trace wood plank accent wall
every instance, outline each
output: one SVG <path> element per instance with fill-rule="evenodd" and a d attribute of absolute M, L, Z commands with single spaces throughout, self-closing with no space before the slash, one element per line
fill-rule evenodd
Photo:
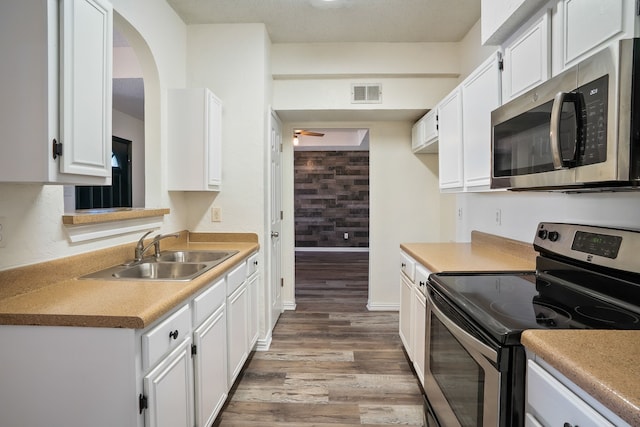
<path fill-rule="evenodd" d="M 294 187 L 295 203 L 295 247 L 314 247 L 327 248 L 332 247 L 367 248 L 369 244 L 369 151 L 295 151 L 294 162 L 295 183 Z M 346 241 L 343 236 L 345 232 L 349 233 L 349 237 Z"/>

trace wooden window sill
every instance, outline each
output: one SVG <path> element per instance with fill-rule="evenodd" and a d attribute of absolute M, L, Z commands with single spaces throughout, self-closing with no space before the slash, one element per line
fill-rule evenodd
<path fill-rule="evenodd" d="M 98 239 L 159 228 L 162 224 L 163 216 L 170 213 L 170 209 L 166 208 L 151 209 L 147 208 L 112 208 L 108 209 L 94 209 L 80 210 L 63 214 L 62 221 L 71 242 L 79 242 Z"/>

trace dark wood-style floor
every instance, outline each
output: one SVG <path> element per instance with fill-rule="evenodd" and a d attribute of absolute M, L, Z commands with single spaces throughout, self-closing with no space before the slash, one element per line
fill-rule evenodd
<path fill-rule="evenodd" d="M 213 426 L 250 427 L 311 427 L 386 426 L 391 425 L 422 426 L 422 411 L 420 389 L 403 352 L 398 334 L 398 312 L 367 312 L 368 253 L 311 253 L 305 252 L 296 254 L 296 310 L 283 313 L 273 332 L 273 341 L 268 352 L 255 352 L 232 391 L 227 404 Z"/>

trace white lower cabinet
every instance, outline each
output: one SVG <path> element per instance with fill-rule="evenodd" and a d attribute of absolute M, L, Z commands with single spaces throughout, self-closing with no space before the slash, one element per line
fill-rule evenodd
<path fill-rule="evenodd" d="M 228 333 L 229 337 L 233 337 L 233 340 L 229 342 L 228 353 L 229 360 L 228 362 L 229 370 L 228 374 L 229 384 L 233 384 L 248 356 L 248 334 L 247 329 L 248 305 L 249 301 L 246 283 L 243 283 L 232 295 L 228 297 Z"/>
<path fill-rule="evenodd" d="M 412 312 L 413 316 L 413 340 L 412 344 L 413 356 L 413 363 L 414 369 L 422 385 L 424 385 L 425 355 L 426 298 L 426 291 L 428 276 L 431 273 L 423 266 L 419 264 L 416 268 L 416 277 L 413 292 Z"/>
<path fill-rule="evenodd" d="M 425 355 L 426 298 L 426 290 L 427 282 L 430 271 L 425 267 L 419 264 L 405 253 L 401 253 L 401 292 L 399 319 L 399 333 L 407 354 L 422 385 L 424 381 Z"/>
<path fill-rule="evenodd" d="M 209 427 L 223 406 L 235 378 L 242 368 L 252 347 L 251 341 L 257 338 L 257 285 L 260 281 L 257 266 L 247 280 L 247 258 L 227 274 L 206 286 L 198 293 L 145 329 L 10 325 L 0 325 L 0 341 L 13 343 L 0 347 L 0 425 L 15 426 L 49 425 L 71 427 Z"/>
<path fill-rule="evenodd" d="M 191 348 L 191 338 L 187 337 L 178 348 L 164 359 L 148 374 L 143 379 L 143 399 L 147 398 L 145 420 L 145 427 L 193 427 L 193 396 Z"/>
<path fill-rule="evenodd" d="M 415 279 L 415 261 L 409 256 L 401 251 L 400 258 L 401 262 L 400 285 L 400 301 L 399 324 L 399 334 L 409 358 L 413 357 L 412 345 L 413 339 L 412 314 L 413 300 L 413 283 Z"/>
<path fill-rule="evenodd" d="M 194 343 L 196 350 L 194 357 L 195 398 L 196 426 L 203 427 L 210 426 L 222 407 L 227 397 L 227 393 L 229 389 L 227 376 L 226 315 L 226 305 L 223 299 L 221 307 L 213 314 L 198 328 L 194 332 Z"/>
<path fill-rule="evenodd" d="M 629 425 L 557 371 L 541 362 L 530 358 L 527 362 L 527 381 L 525 427 L 550 426 L 611 427 L 615 426 L 622 427 Z"/>

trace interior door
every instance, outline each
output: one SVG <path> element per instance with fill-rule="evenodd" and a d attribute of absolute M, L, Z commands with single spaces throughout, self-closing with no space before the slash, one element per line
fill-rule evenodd
<path fill-rule="evenodd" d="M 275 325 L 282 311 L 282 278 L 281 263 L 282 253 L 281 249 L 282 197 L 282 171 L 281 167 L 282 145 L 281 123 L 275 112 L 271 112 L 270 139 L 270 171 L 271 175 L 270 228 L 270 256 L 271 320 L 271 329 Z"/>

